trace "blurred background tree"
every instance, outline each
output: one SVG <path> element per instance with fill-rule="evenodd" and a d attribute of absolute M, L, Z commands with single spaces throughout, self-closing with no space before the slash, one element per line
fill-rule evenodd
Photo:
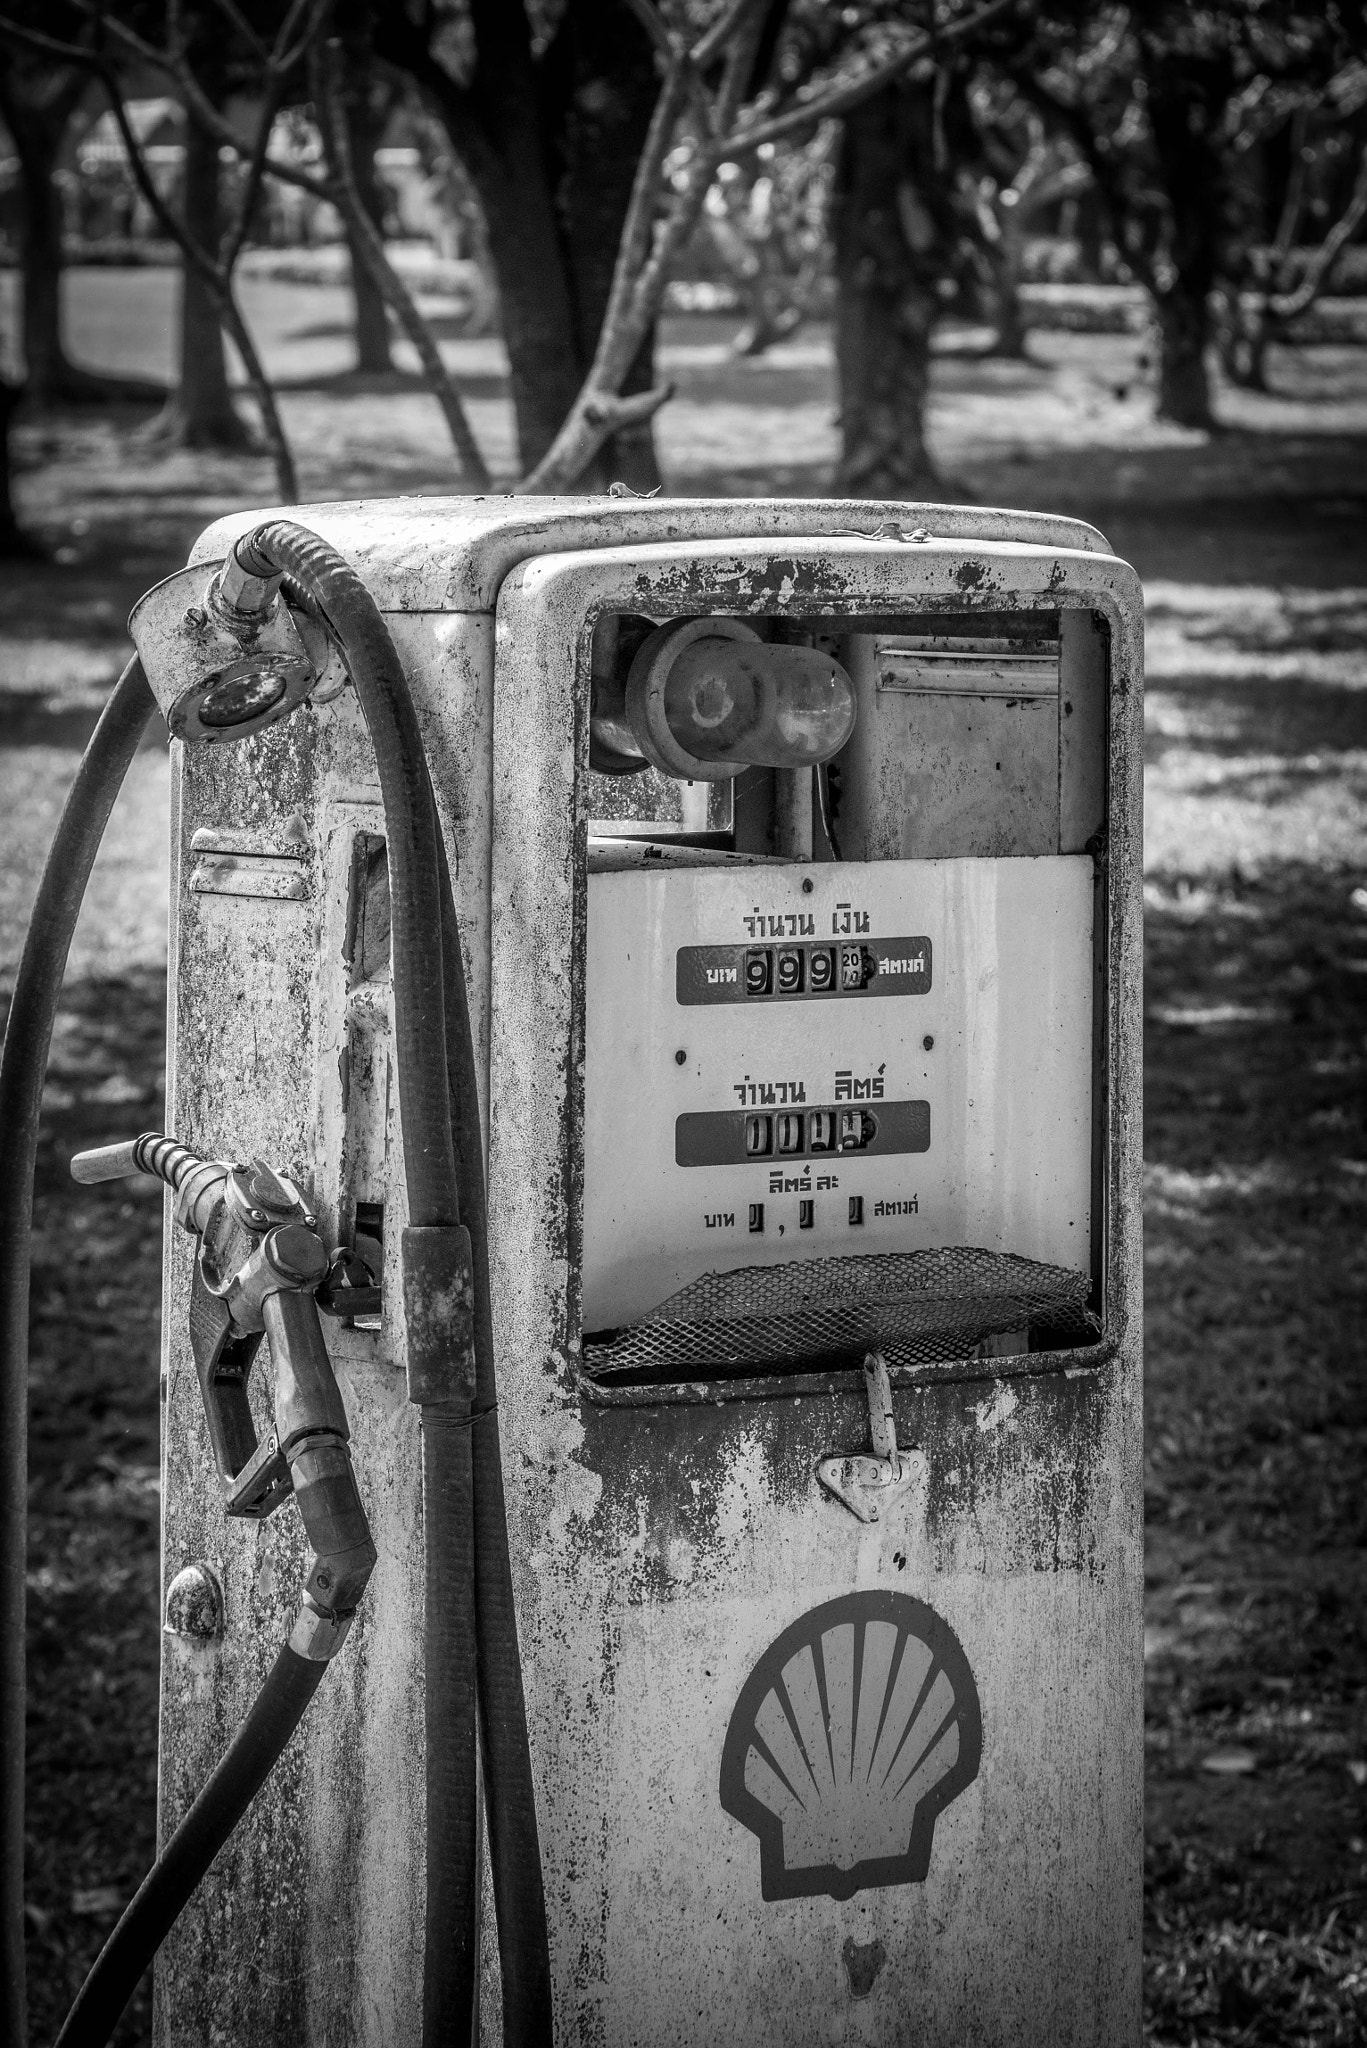
<path fill-rule="evenodd" d="M 466 331 L 496 323 L 506 354 L 521 488 L 659 487 L 651 418 L 669 396 L 654 367 L 662 311 L 725 301 L 741 314 L 736 351 L 762 355 L 810 317 L 832 320 L 843 448 L 833 483 L 846 494 L 920 498 L 955 493 L 927 450 L 925 420 L 932 356 L 952 322 L 954 343 L 1021 357 L 1033 323 L 1059 316 L 1059 294 L 1093 285 L 1116 296 L 1087 316 L 1125 323 L 1141 288 L 1153 317 L 1156 407 L 1165 418 L 1201 431 L 1215 427 L 1214 375 L 1264 385 L 1271 342 L 1285 343 L 1355 257 L 1367 215 L 1367 37 L 1361 8 L 1329 0 L 853 0 L 837 10 L 815 0 L 294 0 L 283 10 L 259 0 L 0 0 L 0 118 L 10 138 L 4 230 L 21 279 L 18 349 L 30 405 L 153 397 L 70 361 L 62 333 L 63 258 L 178 247 L 183 272 L 177 378 L 157 428 L 173 444 L 243 449 L 255 442 L 230 388 L 228 343 L 244 365 L 284 494 L 294 472 L 285 432 L 232 281 L 243 253 L 291 243 L 344 250 L 354 303 L 355 375 L 391 380 L 396 322 L 448 418 L 459 480 L 478 489 L 488 477 L 423 299 L 435 277 L 468 308 Z"/>

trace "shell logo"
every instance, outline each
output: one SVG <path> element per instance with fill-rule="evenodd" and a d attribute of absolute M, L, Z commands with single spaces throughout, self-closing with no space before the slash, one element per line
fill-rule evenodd
<path fill-rule="evenodd" d="M 761 1891 L 766 1902 L 821 1894 L 845 1901 L 860 1890 L 925 1881 L 936 1818 L 978 1775 L 983 1740 L 978 1695 L 966 1655 L 949 1625 L 926 1602 L 891 1591 L 851 1594 L 821 1605 L 790 1626 L 764 1652 L 740 1692 L 723 1745 L 719 1790 L 722 1807 L 759 1840 Z"/>

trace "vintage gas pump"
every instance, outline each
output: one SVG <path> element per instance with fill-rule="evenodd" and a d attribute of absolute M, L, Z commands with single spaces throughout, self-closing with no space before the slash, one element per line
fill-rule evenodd
<path fill-rule="evenodd" d="M 472 1629 L 497 1645 L 477 1687 L 488 1828 L 479 2038 L 544 2039 L 544 2001 L 520 1981 L 538 1924 L 556 2040 L 1123 2044 L 1140 2040 L 1141 1710 L 1139 1095 L 1141 608 L 1136 576 L 1079 522 L 968 508 L 511 498 L 319 507 L 294 515 L 355 572 L 399 652 L 452 884 L 440 943 L 468 989 L 468 1060 L 448 1060 L 455 1118 L 468 1124 L 457 1240 L 416 1269 L 412 1160 L 430 1137 L 397 1051 L 396 813 L 335 617 L 271 556 L 260 517 L 220 522 L 132 620 L 149 680 L 185 744 L 176 771 L 169 1126 L 186 1146 L 287 1176 L 333 1262 L 313 1275 L 376 1559 L 367 1592 L 301 1730 L 170 1934 L 157 1965 L 157 2040 L 419 2041 L 432 2012 L 434 1770 L 444 1752 L 434 1694 L 474 1683 L 459 1660 L 434 1664 L 432 1615 L 462 1589 L 434 1572 L 435 1424 L 475 1447 Z M 162 1828 L 173 1827 L 251 1706 L 309 1563 L 298 1519 L 224 1518 L 191 1330 L 194 1246 L 167 1241 L 164 1582 L 194 1572 L 213 1597 L 168 1612 L 162 1700 Z M 464 1359 L 484 1299 L 495 1379 L 432 1384 L 442 1328 Z M 222 651 L 223 587 L 266 620 L 236 669 Z M 506 1519 L 504 1606 L 480 1564 Z M 496 1404 L 502 1454 L 480 1479 L 480 1430 Z"/>

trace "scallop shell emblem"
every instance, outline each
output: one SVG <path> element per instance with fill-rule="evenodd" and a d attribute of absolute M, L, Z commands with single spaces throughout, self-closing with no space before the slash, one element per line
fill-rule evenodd
<path fill-rule="evenodd" d="M 977 1776 L 981 1754 L 981 1719 L 977 1691 L 966 1655 L 949 1625 L 924 1601 L 891 1591 L 850 1594 L 817 1607 L 780 1634 L 760 1658 L 737 1699 L 723 1748 L 719 1792 L 723 1808 L 759 1838 L 762 1897 L 767 1901 L 824 1894 L 843 1901 L 863 1889 L 925 1881 L 936 1818 Z"/>

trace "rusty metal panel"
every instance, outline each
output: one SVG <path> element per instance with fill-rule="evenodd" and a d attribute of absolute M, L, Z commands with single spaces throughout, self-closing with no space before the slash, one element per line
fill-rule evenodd
<path fill-rule="evenodd" d="M 1061 619 L 1059 698 L 1059 851 L 1079 853 L 1095 842 L 1106 826 L 1107 629 L 1104 621 L 1086 610 L 1068 610 Z"/>
<path fill-rule="evenodd" d="M 1037 856 L 1059 851 L 1059 727 L 1058 654 L 1007 655 L 1005 661 L 969 660 L 941 645 L 932 652 L 913 652 L 904 636 L 854 634 L 842 644 L 842 655 L 854 681 L 860 711 L 854 735 L 840 759 L 836 816 L 842 853 L 863 860 L 939 857 Z"/>
<path fill-rule="evenodd" d="M 554 552 L 727 538 L 874 535 L 890 528 L 913 546 L 911 535 L 928 532 L 944 540 L 1004 542 L 1105 553 L 1107 544 L 1096 529 L 1079 520 L 1007 509 L 862 500 L 670 499 L 633 500 L 601 496 L 413 498 L 229 514 L 204 531 L 191 553 L 193 562 L 218 560 L 236 538 L 270 517 L 300 518 L 352 560 L 385 611 L 493 611 L 504 577 L 523 560 Z"/>
<path fill-rule="evenodd" d="M 594 2042 L 857 2039 L 891 2043 L 1137 2043 L 1140 2035 L 1141 1657 L 1138 1046 L 1140 607 L 1134 574 L 1111 559 L 1016 548 L 785 543 L 782 552 L 706 542 L 532 561 L 510 575 L 500 600 L 495 708 L 491 1226 L 511 1538 L 546 1867 L 559 2037 Z M 1101 1171 L 1107 1343 L 1098 1362 L 995 1382 L 989 1374 L 896 1389 L 898 1439 L 921 1450 L 924 1476 L 879 1526 L 860 1525 L 815 1482 L 819 1459 L 868 1446 L 870 1419 L 855 1375 L 818 1394 L 653 1403 L 648 1387 L 598 1407 L 578 1380 L 587 879 L 575 832 L 574 785 L 586 768 L 586 620 L 612 604 L 660 617 L 710 610 L 811 615 L 966 608 L 1084 609 L 1104 617 L 1111 641 L 1110 838 L 1101 896 L 1108 1063 Z M 815 1627 L 832 1601 L 867 1650 L 887 1614 L 912 1615 L 937 1677 L 967 1668 L 975 1695 L 980 1758 L 965 1696 L 921 1877 L 880 1881 L 865 1838 L 822 1819 L 765 1880 L 763 1825 L 725 1785 L 735 1716 L 776 1679 L 789 1628 Z M 853 1755 L 848 1683 L 818 1680 L 809 1754 Z M 798 1671 L 789 1690 L 790 1731 L 812 1707 Z"/>
<path fill-rule="evenodd" d="M 352 976 L 343 955 L 354 835 L 384 833 L 372 754 L 351 690 L 233 749 L 177 748 L 169 1127 L 213 1155 L 265 1154 L 311 1188 L 328 1243 L 335 1242 L 359 1187 L 384 1199 L 388 1296 L 383 1330 L 328 1328 L 328 1343 L 347 1408 L 357 1475 L 380 1555 L 352 1636 L 264 1792 L 195 1895 L 157 1962 L 154 2026 L 161 2048 L 247 2040 L 362 2044 L 374 2048 L 419 2037 L 422 1971 L 424 1771 L 421 1462 L 417 1415 L 407 1400 L 392 1251 L 405 1218 L 386 975 Z M 187 1337 L 190 1240 L 168 1242 L 163 1381 L 163 1581 L 194 1559 L 210 1564 L 225 1590 L 226 1632 L 208 1645 L 167 1634 L 163 1659 L 159 1831 L 164 1841 L 221 1755 L 289 1628 L 305 1566 L 296 1517 L 288 1509 L 266 1525 L 225 1521 Z M 438 779 L 438 801 L 466 936 L 477 1042 L 487 1044 L 488 877 L 492 627 L 488 618 L 407 616 L 393 621 Z M 226 857 L 299 877 L 302 894 L 224 893 L 195 887 L 195 874 L 216 847 Z M 268 1367 L 263 1350 L 255 1396 L 259 1431 L 267 1423 Z M 349 1052 L 357 1087 L 343 1085 Z"/>

